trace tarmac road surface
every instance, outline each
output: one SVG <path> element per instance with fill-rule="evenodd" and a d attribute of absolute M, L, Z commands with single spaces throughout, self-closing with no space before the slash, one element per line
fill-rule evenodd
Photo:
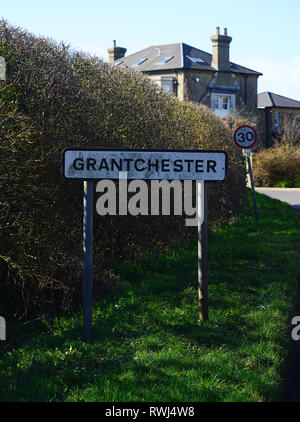
<path fill-rule="evenodd" d="M 282 402 L 300 402 L 300 340 L 298 341 L 293 341 L 290 347 L 289 353 L 287 373 L 281 399 Z M 278 199 L 291 205 L 296 211 L 300 218 L 300 188 L 254 188 L 257 192 L 265 194 L 273 198 Z M 296 303 L 295 315 L 300 315 L 300 297 Z"/>
<path fill-rule="evenodd" d="M 256 191 L 263 194 L 267 195 L 273 198 L 278 199 L 289 204 L 295 209 L 299 216 L 300 216 L 300 188 L 255 188 Z"/>

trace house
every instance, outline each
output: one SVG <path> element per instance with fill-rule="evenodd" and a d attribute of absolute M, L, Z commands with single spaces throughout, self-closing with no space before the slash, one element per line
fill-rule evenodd
<path fill-rule="evenodd" d="M 216 34 L 211 37 L 212 45 L 212 54 L 208 53 L 184 43 L 169 44 L 152 46 L 125 57 L 126 49 L 121 47 L 117 47 L 115 40 L 113 46 L 108 49 L 110 63 L 114 66 L 127 66 L 143 73 L 159 85 L 164 92 L 175 95 L 181 100 L 191 101 L 199 104 L 203 104 L 209 107 L 222 117 L 240 110 L 253 115 L 257 116 L 257 80 L 261 73 L 252 70 L 231 62 L 229 56 L 232 38 L 227 35 L 227 28 L 221 36 L 219 28 L 216 28 Z"/>
<path fill-rule="evenodd" d="M 271 146 L 273 142 L 273 138 L 282 134 L 286 125 L 292 120 L 292 117 L 300 116 L 300 102 L 280 95 L 269 92 L 264 92 L 259 94 L 258 95 L 258 108 L 259 130 L 260 136 L 265 147 Z"/>

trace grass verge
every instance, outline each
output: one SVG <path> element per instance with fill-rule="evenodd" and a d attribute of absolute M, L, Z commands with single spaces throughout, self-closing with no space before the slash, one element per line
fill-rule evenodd
<path fill-rule="evenodd" d="M 205 323 L 198 323 L 197 282 L 191 275 L 197 268 L 197 252 L 195 244 L 168 256 L 159 255 L 144 257 L 137 263 L 130 263 L 117 266 L 125 287 L 94 306 L 94 340 L 90 345 L 82 341 L 81 314 L 60 318 L 47 325 L 46 332 L 40 331 L 46 324 L 19 326 L 8 324 L 7 330 L 8 342 L 1 344 L 2 350 L 0 361 L 0 401 L 196 401 L 273 401 L 278 399 L 285 369 L 291 329 L 290 321 L 298 290 L 300 246 L 299 218 L 291 207 L 258 193 L 260 220 L 255 223 L 251 203 L 238 221 L 208 234 L 209 266 L 209 296 L 210 320 Z M 20 344 L 7 350 L 11 336 L 17 336 Z"/>

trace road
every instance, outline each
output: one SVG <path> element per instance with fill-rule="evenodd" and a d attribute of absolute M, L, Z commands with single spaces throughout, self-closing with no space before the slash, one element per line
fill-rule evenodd
<path fill-rule="evenodd" d="M 256 191 L 263 194 L 267 195 L 273 198 L 278 199 L 289 204 L 295 209 L 299 216 L 300 216 L 300 188 L 255 188 Z"/>
<path fill-rule="evenodd" d="M 286 380 L 282 394 L 281 401 L 286 402 L 300 402 L 300 341 L 293 341 L 290 348 L 289 353 L 287 375 Z M 278 199 L 291 205 L 296 211 L 300 218 L 300 188 L 256 188 L 257 192 L 265 194 L 273 198 Z M 300 315 L 300 299 L 298 299 L 295 311 L 294 309 L 295 315 Z"/>

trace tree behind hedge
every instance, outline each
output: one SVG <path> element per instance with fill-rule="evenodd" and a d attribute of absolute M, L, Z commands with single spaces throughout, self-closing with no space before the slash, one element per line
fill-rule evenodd
<path fill-rule="evenodd" d="M 240 151 L 233 147 L 232 132 L 207 107 L 184 103 L 159 91 L 156 85 L 139 73 L 130 69 L 114 68 L 98 59 L 43 38 L 36 37 L 0 20 L 0 55 L 5 57 L 7 65 L 7 81 L 1 83 L 0 98 L 1 143 L 0 148 L 0 194 L 1 212 L 0 265 L 2 300 L 12 313 L 17 316 L 43 312 L 49 307 L 68 308 L 80 302 L 82 265 L 82 183 L 64 180 L 61 174 L 61 153 L 67 147 L 173 148 L 222 149 L 227 151 L 229 156 L 229 174 L 225 182 L 209 185 L 209 222 L 212 227 L 232 219 L 239 211 L 245 197 L 245 167 Z M 100 217 L 96 215 L 94 221 L 95 296 L 100 296 L 116 279 L 108 269 L 111 260 L 131 258 L 148 250 L 168 250 L 186 242 L 191 235 L 191 229 L 185 228 L 183 217 Z"/>

